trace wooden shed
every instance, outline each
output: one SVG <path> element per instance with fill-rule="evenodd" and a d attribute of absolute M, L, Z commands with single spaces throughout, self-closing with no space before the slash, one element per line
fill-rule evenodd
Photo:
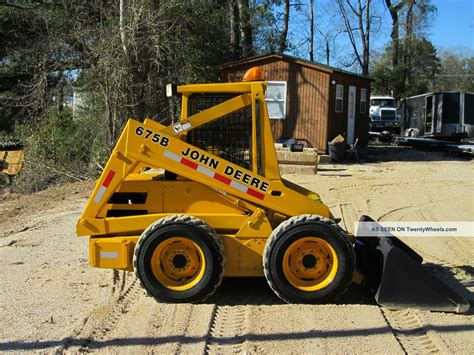
<path fill-rule="evenodd" d="M 241 81 L 245 71 L 254 66 L 259 66 L 265 71 L 265 78 L 269 83 L 267 90 L 266 99 L 272 124 L 272 128 L 275 140 L 281 140 L 293 138 L 306 141 L 312 146 L 324 153 L 327 149 L 327 143 L 339 134 L 343 135 L 348 143 L 353 143 L 358 138 L 358 145 L 367 145 L 368 139 L 369 115 L 370 78 L 299 58 L 275 53 L 266 54 L 226 64 L 221 67 L 224 81 Z"/>

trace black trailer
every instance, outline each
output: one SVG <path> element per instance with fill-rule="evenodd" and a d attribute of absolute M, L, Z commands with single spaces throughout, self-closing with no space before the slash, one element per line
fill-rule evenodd
<path fill-rule="evenodd" d="M 474 93 L 458 92 L 435 92 L 406 98 L 401 101 L 401 135 L 411 137 L 426 137 L 452 139 L 474 138 Z"/>

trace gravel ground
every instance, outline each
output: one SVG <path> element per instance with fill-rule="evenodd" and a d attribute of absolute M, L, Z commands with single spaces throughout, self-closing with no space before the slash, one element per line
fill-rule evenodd
<path fill-rule="evenodd" d="M 474 348 L 474 312 L 461 315 L 414 310 L 390 311 L 361 296 L 356 289 L 352 289 L 335 305 L 285 305 L 270 290 L 264 279 L 225 279 L 217 293 L 204 304 L 161 304 L 146 296 L 130 273 L 88 267 L 88 239 L 75 237 L 75 223 L 93 186 L 90 182 L 65 185 L 34 194 L 21 196 L 5 192 L 0 195 L 0 257 L 3 263 L 0 273 L 0 316 L 2 323 L 0 330 L 0 351 L 23 352 L 81 351 L 183 353 L 226 353 L 230 352 L 281 353 L 471 353 Z M 437 153 L 395 148 L 373 149 L 370 163 L 345 165 L 321 165 L 316 176 L 302 176 L 288 175 L 284 177 L 320 193 L 335 215 L 343 218 L 342 226 L 352 232 L 359 215 L 366 214 L 383 221 L 468 221 L 474 217 L 474 162 Z M 439 274 L 474 303 L 474 238 L 420 238 L 406 240 Z"/>

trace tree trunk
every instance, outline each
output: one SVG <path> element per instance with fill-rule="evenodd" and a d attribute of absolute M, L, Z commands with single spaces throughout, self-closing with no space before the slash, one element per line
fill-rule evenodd
<path fill-rule="evenodd" d="M 399 4 L 394 5 L 391 0 L 385 0 L 386 5 L 389 11 L 392 21 L 391 37 L 393 50 L 392 57 L 392 64 L 394 68 L 398 66 L 399 60 L 399 45 L 400 47 L 399 38 L 399 11 L 403 8 L 404 4 L 403 0 Z"/>
<path fill-rule="evenodd" d="M 331 49 L 330 45 L 332 39 L 333 41 L 336 35 L 333 38 L 330 32 L 324 32 L 319 29 L 316 30 L 320 33 L 324 41 L 325 53 L 326 61 L 326 65 L 330 66 L 330 57 Z"/>
<path fill-rule="evenodd" d="M 253 49 L 253 40 L 252 27 L 250 13 L 249 4 L 249 0 L 238 0 L 238 6 L 240 22 L 240 29 L 242 48 L 242 57 L 248 57 L 252 56 L 254 52 Z"/>
<path fill-rule="evenodd" d="M 355 58 L 362 70 L 364 66 L 363 61 L 363 56 L 360 55 L 357 43 L 356 42 L 357 40 L 354 34 L 354 28 L 351 24 L 350 18 L 348 14 L 345 6 L 342 0 L 337 0 L 337 1 L 342 18 L 344 22 L 344 26 L 349 38 L 352 47 L 354 51 Z M 348 0 L 345 1 L 350 5 L 351 9 L 356 17 L 358 21 L 359 30 L 362 32 L 361 38 L 362 43 L 364 36 L 363 34 L 362 17 L 362 13 L 355 10 Z M 361 5 L 359 5 L 360 10 Z"/>
<path fill-rule="evenodd" d="M 313 6 L 314 6 L 313 2 L 315 1 L 311 0 L 310 0 L 309 4 L 310 8 L 310 31 L 309 42 L 310 40 L 309 48 L 309 52 L 310 60 L 313 61 L 314 61 L 314 11 Z"/>
<path fill-rule="evenodd" d="M 411 78 L 411 70 L 408 69 L 411 68 L 411 57 L 413 33 L 414 11 L 414 7 L 416 3 L 416 0 L 407 0 L 406 30 L 404 56 L 404 64 L 406 69 L 405 84 L 409 85 Z"/>
<path fill-rule="evenodd" d="M 237 5 L 236 0 L 228 0 L 229 10 L 230 32 L 230 36 L 231 48 L 233 59 L 240 59 L 240 47 L 239 24 L 239 13 Z"/>
<path fill-rule="evenodd" d="M 407 8 L 406 28 L 406 33 L 407 37 L 411 37 L 413 34 L 414 12 L 413 14 L 415 3 L 416 5 L 416 0 L 407 0 L 407 4 L 408 10 Z"/>
<path fill-rule="evenodd" d="M 283 53 L 285 50 L 287 46 L 287 38 L 289 21 L 290 7 L 290 0 L 285 0 L 284 3 L 284 10 L 283 23 L 282 30 L 279 41 L 279 53 Z"/>
<path fill-rule="evenodd" d="M 126 38 L 124 26 L 124 0 L 120 0 L 119 5 L 119 27 L 121 40 L 122 46 L 125 56 L 126 57 L 128 57 L 127 53 Z"/>
<path fill-rule="evenodd" d="M 329 41 L 326 37 L 325 41 L 326 47 L 326 63 L 329 67 L 330 63 L 330 46 Z"/>
<path fill-rule="evenodd" d="M 371 0 L 366 0 L 365 7 L 365 25 L 366 27 L 365 32 L 363 54 L 363 60 L 364 64 L 363 69 L 363 74 L 365 75 L 369 75 L 370 52 L 370 43 L 371 23 L 370 12 Z"/>

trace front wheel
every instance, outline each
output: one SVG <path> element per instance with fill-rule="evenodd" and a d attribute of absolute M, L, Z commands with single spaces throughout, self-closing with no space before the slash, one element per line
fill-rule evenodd
<path fill-rule="evenodd" d="M 352 280 L 352 276 L 355 269 L 355 256 L 353 248 L 344 231 L 334 221 L 315 215 L 301 215 L 290 218 L 275 229 L 266 244 L 264 252 L 264 268 L 265 276 L 270 286 L 278 296 L 286 302 L 303 303 L 324 303 L 334 301 L 346 291 Z"/>

